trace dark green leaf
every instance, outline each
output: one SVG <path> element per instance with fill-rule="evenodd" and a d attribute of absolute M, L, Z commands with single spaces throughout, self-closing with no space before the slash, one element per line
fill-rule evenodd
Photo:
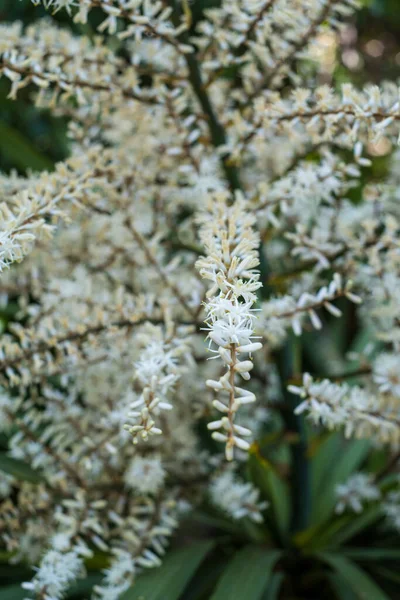
<path fill-rule="evenodd" d="M 0 596 L 2 600 L 24 600 L 28 594 L 26 590 L 22 589 L 20 583 L 15 585 L 7 586 L 0 589 Z"/>
<path fill-rule="evenodd" d="M 225 551 L 217 554 L 215 552 L 212 557 L 212 561 L 206 560 L 202 563 L 192 579 L 190 585 L 186 587 L 184 594 L 180 598 L 179 600 L 209 600 L 217 582 L 227 564 Z"/>
<path fill-rule="evenodd" d="M 86 598 L 90 597 L 94 585 L 99 584 L 103 577 L 101 573 L 90 574 L 90 575 L 83 579 L 79 580 L 68 590 L 67 599 L 70 600 L 80 599 L 84 597 Z"/>
<path fill-rule="evenodd" d="M 279 551 L 271 550 L 258 546 L 250 545 L 236 553 L 234 557 L 227 567 L 219 580 L 215 591 L 210 600 L 261 600 L 263 592 L 271 581 L 272 571 L 280 555 Z"/>
<path fill-rule="evenodd" d="M 37 150 L 33 144 L 18 131 L 4 122 L 0 121 L 0 151 L 6 155 L 14 164 L 23 170 L 30 168 L 34 170 L 51 170 L 53 167 L 53 162 Z"/>
<path fill-rule="evenodd" d="M 329 579 L 332 588 L 335 592 L 337 596 L 338 600 L 358 600 L 358 599 L 355 593 L 348 585 L 345 580 L 336 573 L 330 574 Z"/>
<path fill-rule="evenodd" d="M 379 588 L 366 572 L 359 568 L 355 563 L 348 559 L 337 554 L 319 553 L 319 558 L 331 566 L 336 573 L 345 581 L 349 588 L 354 593 L 357 600 L 391 600 L 380 587 Z"/>
<path fill-rule="evenodd" d="M 201 541 L 168 553 L 160 567 L 156 569 L 149 570 L 139 577 L 136 583 L 122 596 L 120 600 L 178 600 L 187 585 L 202 561 L 213 546 L 213 542 Z"/>
<path fill-rule="evenodd" d="M 289 504 L 289 493 L 287 484 L 278 476 L 272 464 L 260 454 L 258 450 L 252 448 L 249 457 L 248 465 L 250 476 L 255 485 L 259 488 L 262 494 L 263 498 L 267 499 L 270 503 L 266 520 L 271 523 L 272 527 L 278 530 L 278 535 L 281 540 L 285 540 L 289 525 L 289 515 L 290 511 Z"/>
<path fill-rule="evenodd" d="M 233 522 L 223 517 L 217 517 L 213 515 L 208 514 L 199 510 L 194 510 L 191 514 L 192 519 L 199 522 L 207 527 L 211 527 L 224 530 L 234 535 L 239 535 L 242 531 L 239 522 Z"/>
<path fill-rule="evenodd" d="M 313 526 L 295 536 L 295 541 L 298 546 L 311 551 L 321 550 L 326 548 L 331 549 L 341 545 L 368 527 L 381 517 L 381 510 L 376 506 L 372 506 L 364 511 L 361 515 L 355 515 L 352 513 L 348 513 L 332 518 L 328 521 Z"/>
<path fill-rule="evenodd" d="M 312 474 L 312 487 L 313 505 L 318 506 L 318 494 L 320 489 L 322 489 L 323 480 L 327 472 L 329 472 L 340 451 L 340 446 L 343 441 L 339 433 L 329 433 L 327 436 L 325 431 L 324 433 L 313 439 L 310 445 L 310 451 L 313 455 L 311 464 Z"/>
<path fill-rule="evenodd" d="M 395 560 L 400 560 L 400 550 L 395 548 L 343 548 L 342 552 L 345 556 L 354 560 L 366 561 Z"/>
<path fill-rule="evenodd" d="M 349 540 L 381 518 L 382 514 L 381 506 L 372 506 L 366 509 L 359 515 L 353 515 L 349 516 L 348 522 L 332 536 L 331 545 L 335 547 L 340 546 Z"/>
<path fill-rule="evenodd" d="M 400 573 L 391 569 L 379 566 L 378 567 L 374 565 L 374 573 L 376 573 L 380 576 L 389 581 L 392 583 L 395 583 L 398 587 L 400 584 Z"/>
<path fill-rule="evenodd" d="M 266 591 L 262 597 L 262 600 L 278 600 L 279 596 L 280 589 L 284 578 L 284 573 L 274 573 L 272 576 L 269 584 Z"/>
<path fill-rule="evenodd" d="M 2 452 L 0 455 L 0 470 L 14 477 L 19 480 L 26 481 L 33 483 L 39 483 L 43 481 L 43 477 L 39 473 L 33 469 L 27 464 L 19 460 L 9 457 L 6 453 Z"/>
<path fill-rule="evenodd" d="M 370 443 L 366 440 L 356 440 L 342 445 L 340 454 L 336 455 L 336 459 L 333 465 L 327 470 L 325 475 L 322 479 L 320 486 L 316 493 L 314 512 L 315 522 L 321 522 L 328 518 L 332 512 L 336 503 L 335 489 L 336 485 L 345 482 L 350 475 L 359 468 L 366 456 L 370 448 Z"/>

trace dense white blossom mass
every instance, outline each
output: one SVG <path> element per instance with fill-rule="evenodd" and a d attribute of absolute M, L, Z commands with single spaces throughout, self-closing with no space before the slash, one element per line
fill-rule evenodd
<path fill-rule="evenodd" d="M 65 9 L 76 24 L 87 24 L 93 10 L 101 18 L 95 36 L 77 35 L 48 18 L 24 28 L 21 23 L 0 25 L 0 75 L 8 81 L 11 100 L 28 85 L 36 106 L 69 120 L 70 157 L 48 172 L 0 177 L 0 304 L 18 299 L 17 313 L 0 339 L 0 428 L 10 436 L 9 457 L 27 462 L 36 472 L 39 482 L 0 478 L 0 536 L 13 561 L 28 561 L 37 566 L 33 580 L 24 585 L 29 598 L 60 600 L 72 582 L 84 572 L 85 561 L 98 549 L 112 558 L 92 596 L 95 600 L 118 600 L 144 568 L 159 566 L 182 512 L 208 497 L 227 518 L 261 521 L 267 508 L 255 486 L 242 478 L 246 453 L 270 412 L 278 411 L 285 380 L 279 382 L 272 354 L 292 334 L 322 328 L 348 308 L 368 331 L 374 352 L 363 366 L 360 385 L 303 375 L 302 382 L 291 381 L 290 393 L 301 398 L 296 410 L 315 423 L 400 450 L 400 322 L 399 151 L 395 151 L 400 129 L 399 87 L 392 83 L 358 89 L 347 83 L 338 90 L 322 85 L 314 52 L 323 31 L 337 32 L 357 7 L 356 0 L 222 0 L 219 7 L 206 9 L 199 23 L 193 23 L 190 2 L 126 0 L 36 0 L 51 12 Z M 360 475 L 337 488 L 338 511 L 357 511 L 380 496 L 375 483 Z M 380 184 L 363 180 L 363 170 L 371 164 L 370 148 L 383 139 L 392 152 L 388 178 Z M 383 502 L 388 521 L 400 529 L 400 497 L 394 491 Z M 361 200 L 355 203 L 350 191 L 360 188 Z"/>

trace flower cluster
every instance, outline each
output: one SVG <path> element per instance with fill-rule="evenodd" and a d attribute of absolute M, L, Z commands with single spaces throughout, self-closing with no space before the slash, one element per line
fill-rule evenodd
<path fill-rule="evenodd" d="M 395 530 L 400 531 L 400 491 L 396 490 L 388 493 L 383 504 L 383 509 L 384 513 L 387 518 L 388 522 Z"/>
<path fill-rule="evenodd" d="M 210 485 L 210 495 L 213 503 L 224 512 L 231 516 L 235 520 L 239 520 L 246 517 L 257 523 L 263 522 L 262 511 L 266 509 L 268 505 L 265 501 L 260 503 L 259 498 L 259 491 L 249 482 L 246 483 L 237 478 L 232 471 L 227 470 L 213 479 Z"/>
<path fill-rule="evenodd" d="M 376 359 L 373 368 L 373 379 L 378 385 L 381 392 L 392 395 L 396 398 L 400 398 L 400 373 L 399 369 L 400 365 L 400 360 L 398 354 L 382 353 Z"/>
<path fill-rule="evenodd" d="M 118 600 L 125 591 L 127 591 L 132 583 L 135 572 L 135 566 L 130 553 L 116 548 L 114 552 L 115 557 L 110 567 L 105 570 L 105 576 L 103 586 L 95 586 L 94 590 L 96 597 L 106 600 Z"/>
<path fill-rule="evenodd" d="M 81 572 L 83 567 L 83 561 L 78 552 L 74 551 L 66 552 L 62 553 L 55 550 L 50 550 L 43 558 L 35 576 L 31 582 L 27 582 L 23 584 L 24 589 L 34 592 L 38 596 L 48 600 L 61 597 L 67 590 L 70 584 L 75 581 Z"/>
<path fill-rule="evenodd" d="M 19 262 L 32 250 L 34 241 L 39 238 L 44 240 L 52 236 L 56 223 L 61 219 L 67 219 L 66 209 L 70 213 L 72 208 L 76 207 L 85 198 L 93 197 L 92 187 L 95 176 L 88 168 L 88 164 L 81 166 L 80 170 L 76 169 L 76 164 L 73 159 L 64 164 L 60 164 L 52 174 L 45 174 L 38 178 L 33 178 L 32 187 L 28 190 L 19 185 L 15 185 L 15 191 L 10 198 L 0 203 L 0 217 L 1 221 L 0 238 L 0 271 L 14 262 Z"/>
<path fill-rule="evenodd" d="M 136 444 L 139 437 L 143 440 L 147 440 L 150 435 L 161 435 L 162 430 L 155 426 L 154 418 L 162 411 L 169 411 L 174 407 L 166 398 L 179 378 L 183 367 L 179 365 L 179 358 L 184 354 L 189 359 L 189 348 L 184 338 L 180 337 L 179 332 L 171 331 L 166 335 L 166 339 L 156 341 L 157 328 L 153 327 L 143 336 L 147 342 L 139 360 L 134 363 L 134 376 L 142 387 L 139 397 L 131 403 L 129 417 L 132 424 L 126 424 L 125 428 L 132 434 Z"/>
<path fill-rule="evenodd" d="M 127 25 L 119 36 L 123 39 L 132 36 L 140 37 L 147 35 L 164 38 L 168 44 L 176 44 L 181 52 L 191 51 L 190 47 L 179 46 L 174 38 L 187 28 L 184 22 L 177 29 L 172 26 L 170 19 L 172 8 L 163 8 L 162 2 L 152 3 L 144 0 L 93 0 L 31 0 L 37 5 L 42 2 L 46 8 L 54 7 L 55 11 L 65 8 L 70 15 L 72 10 L 77 7 L 74 17 L 75 23 L 86 24 L 91 10 L 98 8 L 104 13 L 105 18 L 98 27 L 98 31 L 105 31 L 113 34 L 117 32 L 119 20 L 127 21 Z"/>
<path fill-rule="evenodd" d="M 272 343 L 278 342 L 285 337 L 288 326 L 291 326 L 295 335 L 299 336 L 302 332 L 302 324 L 304 318 L 308 316 L 312 325 L 315 329 L 320 330 L 323 325 L 321 320 L 316 311 L 322 307 L 332 315 L 337 318 L 341 317 L 342 313 L 340 309 L 333 305 L 332 301 L 344 296 L 349 300 L 357 304 L 361 302 L 361 298 L 351 291 L 352 283 L 350 280 L 344 286 L 340 274 L 335 274 L 333 280 L 330 284 L 319 289 L 317 293 L 313 294 L 307 292 L 303 292 L 298 300 L 289 295 L 272 299 L 262 304 L 262 310 L 263 322 L 261 328 L 266 338 Z"/>
<path fill-rule="evenodd" d="M 307 372 L 303 377 L 303 383 L 301 387 L 293 385 L 288 386 L 290 392 L 300 396 L 302 400 L 295 410 L 296 414 L 307 413 L 308 417 L 315 423 L 321 423 L 329 429 L 344 428 L 346 437 L 354 436 L 360 438 L 366 438 L 373 437 L 382 444 L 389 444 L 397 449 L 400 443 L 400 414 L 398 404 L 390 397 L 382 396 L 356 386 L 352 387 L 346 384 L 338 384 L 325 380 L 316 383 Z"/>
<path fill-rule="evenodd" d="M 364 503 L 376 501 L 381 497 L 380 489 L 375 485 L 370 476 L 363 473 L 356 473 L 349 478 L 345 483 L 338 484 L 335 490 L 337 499 L 336 512 L 340 514 L 341 513 L 348 509 L 356 513 L 362 512 Z"/>
<path fill-rule="evenodd" d="M 209 211 L 200 216 L 201 227 L 200 236 L 207 251 L 207 256 L 198 260 L 196 265 L 202 277 L 212 281 L 213 285 L 207 292 L 206 317 L 208 339 L 219 348 L 215 352 L 225 365 L 227 371 L 217 380 L 207 379 L 207 385 L 218 393 L 221 398 L 213 400 L 213 405 L 223 416 L 219 419 L 208 424 L 208 428 L 213 431 L 212 437 L 217 440 L 226 444 L 226 456 L 228 460 L 233 460 L 235 447 L 245 450 L 249 448 L 249 443 L 242 438 L 251 434 L 250 430 L 234 423 L 235 415 L 241 405 L 255 401 L 254 393 L 236 385 L 237 375 L 246 381 L 250 379 L 250 374 L 253 364 L 250 358 L 253 353 L 261 348 L 261 344 L 254 341 L 254 311 L 252 307 L 256 300 L 256 292 L 260 287 L 259 274 L 256 268 L 259 263 L 257 252 L 259 239 L 253 228 L 255 221 L 254 217 L 247 213 L 244 199 L 238 196 L 230 207 L 228 203 L 230 197 L 225 194 L 218 194 L 211 199 Z M 241 354 L 251 355 L 246 359 L 241 358 Z"/>
<path fill-rule="evenodd" d="M 346 482 L 337 485 L 335 490 L 337 498 L 336 512 L 340 514 L 347 510 L 359 513 L 363 512 L 373 502 L 382 501 L 378 505 L 381 515 L 385 517 L 386 522 L 386 526 L 397 531 L 400 531 L 400 492 L 398 488 L 398 479 L 394 482 L 395 486 L 393 489 L 393 483 L 388 487 L 384 485 L 380 485 L 379 477 L 373 477 L 362 472 L 353 474 Z"/>

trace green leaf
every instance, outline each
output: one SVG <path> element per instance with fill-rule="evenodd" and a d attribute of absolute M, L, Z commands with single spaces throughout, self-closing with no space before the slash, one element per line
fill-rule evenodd
<path fill-rule="evenodd" d="M 243 538 L 247 538 L 247 536 L 243 530 L 238 522 L 233 522 L 227 519 L 222 516 L 215 516 L 199 510 L 194 510 L 191 514 L 191 518 L 204 526 L 209 527 L 220 529 L 226 531 L 235 536 L 239 536 L 242 534 Z"/>
<path fill-rule="evenodd" d="M 400 550 L 395 548 L 343 548 L 341 551 L 346 557 L 357 560 L 362 561 L 367 561 L 394 560 L 400 560 Z"/>
<path fill-rule="evenodd" d="M 0 121 L 0 151 L 18 167 L 24 170 L 28 168 L 35 170 L 52 170 L 54 165 L 50 159 L 37 150 L 35 146 L 20 132 L 4 122 Z"/>
<path fill-rule="evenodd" d="M 210 551 L 214 543 L 207 541 L 200 541 L 168 553 L 162 564 L 158 569 L 147 571 L 139 577 L 136 583 L 122 596 L 120 600 L 178 600 L 193 575 L 209 551 Z"/>
<path fill-rule="evenodd" d="M 24 600 L 28 594 L 26 590 L 22 589 L 20 584 L 13 585 L 0 588 L 0 597 L 4 600 Z"/>
<path fill-rule="evenodd" d="M 212 561 L 207 560 L 202 563 L 192 579 L 189 586 L 187 586 L 184 593 L 179 600 L 209 600 L 212 593 L 215 588 L 216 583 L 226 566 L 226 558 L 225 553 L 213 554 Z"/>
<path fill-rule="evenodd" d="M 339 600 L 358 600 L 356 594 L 350 589 L 345 580 L 336 573 L 330 574 L 329 579 L 332 588 L 336 594 Z"/>
<path fill-rule="evenodd" d="M 337 454 L 334 463 L 328 467 L 314 498 L 314 522 L 318 523 L 327 519 L 332 512 L 336 503 L 335 488 L 337 484 L 344 482 L 353 472 L 357 470 L 364 460 L 370 448 L 370 443 L 366 440 L 356 440 L 348 443 L 344 443 L 339 454 Z"/>
<path fill-rule="evenodd" d="M 361 569 L 353 562 L 346 558 L 336 554 L 322 553 L 316 555 L 323 561 L 330 565 L 337 574 L 345 581 L 349 588 L 354 593 L 357 600 L 391 600 L 380 587 L 379 588 L 366 572 Z"/>
<path fill-rule="evenodd" d="M 312 474 L 312 488 L 313 504 L 318 505 L 318 493 L 323 485 L 323 480 L 326 475 L 326 473 L 330 471 L 331 467 L 337 459 L 338 453 L 340 453 L 340 447 L 342 439 L 339 433 L 328 433 L 324 432 L 317 437 L 313 439 L 310 445 L 310 452 L 313 455 L 311 464 Z"/>
<path fill-rule="evenodd" d="M 384 567 L 380 566 L 376 567 L 374 564 L 374 572 L 392 583 L 396 583 L 398 587 L 400 584 L 400 573 L 391 569 Z"/>
<path fill-rule="evenodd" d="M 85 578 L 77 581 L 68 591 L 66 598 L 69 600 L 72 600 L 90 597 L 94 585 L 98 585 L 104 576 L 100 573 L 94 573 L 96 574 L 91 574 Z"/>
<path fill-rule="evenodd" d="M 381 517 L 381 511 L 379 507 L 375 506 L 371 506 L 360 515 L 356 515 L 347 513 L 333 518 L 328 521 L 312 527 L 296 536 L 295 541 L 298 546 L 309 552 L 325 549 L 332 549 L 342 545 L 361 531 L 367 528 Z"/>
<path fill-rule="evenodd" d="M 39 473 L 33 469 L 27 464 L 19 460 L 13 458 L 9 456 L 4 452 L 0 453 L 0 470 L 14 477 L 19 480 L 26 481 L 32 483 L 39 483 L 45 480 L 43 478 Z"/>
<path fill-rule="evenodd" d="M 332 536 L 331 545 L 335 547 L 343 545 L 343 544 L 363 530 L 367 528 L 382 517 L 382 507 L 374 505 L 366 509 L 359 515 L 353 515 L 349 516 L 348 521 L 345 525 Z"/>
<path fill-rule="evenodd" d="M 210 600 L 261 600 L 263 592 L 271 581 L 272 571 L 280 555 L 279 551 L 266 549 L 260 546 L 250 545 L 237 552 L 232 560 L 227 567 L 219 580 L 215 591 Z"/>
<path fill-rule="evenodd" d="M 289 525 L 289 517 L 290 513 L 289 500 L 290 495 L 287 484 L 276 474 L 273 464 L 261 455 L 258 445 L 253 444 L 249 455 L 248 466 L 250 477 L 254 484 L 260 489 L 263 498 L 268 500 L 271 503 L 266 516 L 266 522 L 270 524 L 272 529 L 276 529 L 279 538 L 282 542 L 286 537 Z"/>
<path fill-rule="evenodd" d="M 271 580 L 266 591 L 262 597 L 262 600 L 278 600 L 280 591 L 281 585 L 284 579 L 284 574 L 280 572 L 272 574 Z"/>

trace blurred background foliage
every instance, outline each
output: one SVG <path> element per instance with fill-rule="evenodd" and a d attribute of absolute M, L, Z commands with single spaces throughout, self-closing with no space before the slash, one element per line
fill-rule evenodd
<path fill-rule="evenodd" d="M 379 600 L 400 598 L 400 575 L 397 568 L 400 558 L 398 538 L 389 533 L 379 547 L 371 543 L 379 516 L 375 506 L 355 519 L 346 520 L 346 516 L 332 517 L 334 498 L 333 487 L 363 465 L 375 473 L 386 463 L 382 452 L 369 452 L 369 446 L 361 442 L 354 442 L 344 447 L 338 435 L 308 433 L 311 437 L 309 458 L 313 465 L 312 498 L 314 502 L 312 525 L 295 541 L 302 554 L 287 554 L 282 560 L 286 573 L 292 573 L 284 585 L 284 597 L 309 600 L 336 597 L 345 600 Z M 261 554 L 257 546 L 242 547 L 236 541 L 226 554 L 213 548 L 212 543 L 200 541 L 181 554 L 182 550 L 173 551 L 163 567 L 146 575 L 128 600 L 137 600 L 141 594 L 148 600 L 197 600 L 209 598 L 212 589 L 212 600 L 250 600 L 254 597 L 270 600 L 278 599 L 283 576 L 280 572 L 271 575 L 274 564 L 279 558 L 279 552 L 271 549 L 267 563 L 265 552 Z M 347 81 L 362 85 L 368 82 L 378 83 L 385 79 L 400 80 L 400 0 L 364 0 L 362 9 L 346 27 L 339 39 L 327 32 L 320 41 L 318 58 L 323 66 L 320 82 L 337 86 Z M 68 155 L 67 122 L 33 106 L 30 97 L 33 91 L 28 87 L 22 90 L 17 101 L 7 100 L 9 82 L 0 78 L 0 170 L 4 172 L 48 169 Z M 287 447 L 282 446 L 275 430 L 268 433 L 252 451 L 248 465 L 249 475 L 271 502 L 270 529 L 280 545 L 284 546 L 288 507 L 284 504 L 289 494 L 279 477 L 287 462 Z M 344 350 L 364 345 L 366 332 L 358 331 L 351 314 L 346 313 L 341 325 L 329 328 L 322 347 L 315 334 L 309 334 L 311 344 L 303 344 L 319 351 L 304 357 L 304 362 L 327 375 L 344 366 L 340 364 Z M 257 531 L 251 523 L 244 524 L 242 528 L 209 515 L 206 510 L 181 528 L 180 539 L 196 537 L 197 533 L 211 530 L 218 542 L 233 534 L 237 540 L 257 542 L 266 541 L 264 528 Z M 92 22 L 84 28 L 74 25 L 63 10 L 52 16 L 29 0 L 0 0 L 0 20 L 4 22 L 23 21 L 26 25 L 45 15 L 80 34 L 92 35 L 98 14 L 91 14 Z M 0 600 L 22 600 L 24 594 L 18 582 L 31 578 L 29 570 L 23 566 L 9 566 L 0 552 Z M 379 179 L 385 172 L 391 149 L 383 142 L 367 149 L 374 158 L 372 168 L 365 171 L 365 178 Z M 68 596 L 71 600 L 86 597 L 85 593 L 99 577 L 98 570 L 106 565 L 104 557 L 98 556 L 88 567 L 90 576 L 78 585 Z M 200 18 L 205 7 L 215 4 L 216 0 L 194 0 L 191 4 L 194 24 Z M 261 597 L 250 582 L 259 581 L 268 587 Z M 326 579 L 323 564 L 330 566 L 335 572 L 330 581 Z M 378 584 L 384 585 L 386 596 L 367 575 L 368 570 Z M 325 548 L 340 548 L 340 553 L 330 554 Z M 357 560 L 367 571 L 359 569 L 351 559 Z M 236 589 L 235 595 L 228 595 L 229 585 Z M 198 568 L 207 554 L 211 559 Z M 223 571 L 223 577 L 215 589 L 215 583 Z M 352 192 L 357 200 L 360 189 Z M 187 583 L 193 574 L 194 578 L 188 588 Z M 243 587 L 243 581 L 249 581 L 249 587 Z M 353 547 L 345 547 L 349 539 Z M 311 552 L 314 566 L 310 568 Z M 320 562 L 315 567 L 315 555 Z"/>

